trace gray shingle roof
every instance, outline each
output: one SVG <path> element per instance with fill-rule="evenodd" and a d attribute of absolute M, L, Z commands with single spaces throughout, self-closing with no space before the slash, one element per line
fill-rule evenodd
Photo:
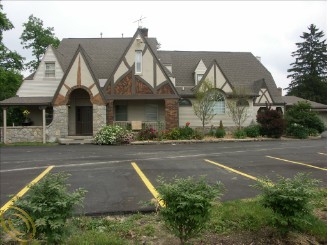
<path fill-rule="evenodd" d="M 58 48 L 57 47 L 56 55 L 65 73 L 79 45 L 81 45 L 85 51 L 89 59 L 89 63 L 97 79 L 102 79 L 109 78 L 114 69 L 130 42 L 132 38 L 64 38 L 61 42 Z M 156 52 L 157 39 L 153 38 L 147 38 L 147 41 L 150 45 L 154 52 Z"/>
<path fill-rule="evenodd" d="M 194 71 L 199 61 L 202 59 L 207 68 L 208 68 L 215 59 L 222 70 L 222 71 L 233 86 L 246 86 L 250 88 L 254 88 L 254 82 L 263 78 L 275 103 L 283 103 L 281 96 L 278 91 L 275 83 L 271 74 L 251 52 L 221 52 L 199 51 L 157 51 L 159 57 L 162 63 L 171 63 L 173 76 L 176 78 L 176 86 L 194 86 Z"/>
<path fill-rule="evenodd" d="M 50 105 L 52 101 L 52 97 L 21 97 L 15 96 L 17 97 L 13 97 L 0 101 L 0 105 L 4 106 L 11 105 L 11 106 L 18 105 Z"/>
<path fill-rule="evenodd" d="M 282 96 L 283 99 L 286 104 L 286 106 L 291 106 L 298 103 L 302 101 L 310 103 L 311 107 L 314 109 L 327 109 L 327 105 L 326 105 L 312 101 L 308 100 L 295 96 Z"/>

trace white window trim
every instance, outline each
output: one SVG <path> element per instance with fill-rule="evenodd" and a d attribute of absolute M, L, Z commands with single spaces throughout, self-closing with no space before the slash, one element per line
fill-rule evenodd
<path fill-rule="evenodd" d="M 51 78 L 55 77 L 56 73 L 55 74 L 56 69 L 56 65 L 55 62 L 45 62 L 45 77 L 47 78 Z M 48 65 L 51 65 L 49 64 L 53 65 L 53 69 L 49 69 Z"/>
<path fill-rule="evenodd" d="M 136 50 L 135 55 L 135 73 L 138 74 L 142 74 L 142 60 L 143 56 L 142 55 L 142 51 L 140 50 Z M 138 65 L 136 64 L 140 63 L 140 70 L 138 70 Z"/>

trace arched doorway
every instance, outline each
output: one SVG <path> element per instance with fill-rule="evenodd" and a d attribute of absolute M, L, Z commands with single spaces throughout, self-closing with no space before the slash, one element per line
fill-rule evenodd
<path fill-rule="evenodd" d="M 91 102 L 89 93 L 83 89 L 76 89 L 71 93 L 68 106 L 69 107 L 68 111 L 69 117 L 69 126 L 68 131 L 69 135 L 93 135 L 93 107 Z"/>

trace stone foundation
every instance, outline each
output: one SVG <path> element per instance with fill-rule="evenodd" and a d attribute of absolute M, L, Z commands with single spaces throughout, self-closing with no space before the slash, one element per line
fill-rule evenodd
<path fill-rule="evenodd" d="M 7 143 L 12 144 L 10 143 L 29 142 L 43 142 L 43 131 L 42 126 L 31 126 L 23 127 L 25 126 L 8 127 L 7 125 L 7 136 L 6 134 Z M 3 142 L 4 141 L 3 136 L 3 127 L 1 127 L 1 142 Z"/>

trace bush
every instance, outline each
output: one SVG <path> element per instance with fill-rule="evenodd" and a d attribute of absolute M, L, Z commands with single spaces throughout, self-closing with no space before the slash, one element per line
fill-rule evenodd
<path fill-rule="evenodd" d="M 226 134 L 225 130 L 224 129 L 219 127 L 219 128 L 216 129 L 215 133 L 215 137 L 219 138 L 223 138 Z"/>
<path fill-rule="evenodd" d="M 185 244 L 186 241 L 195 236 L 204 228 L 205 224 L 209 219 L 213 199 L 218 198 L 222 191 L 223 186 L 220 182 L 214 186 L 208 185 L 203 177 L 197 180 L 192 177 L 189 177 L 185 179 L 174 178 L 171 183 L 165 183 L 163 179 L 159 180 L 160 184 L 157 189 L 159 193 L 159 199 L 164 202 L 164 207 L 160 209 L 159 213 L 168 229 L 176 236 L 179 237 L 181 244 Z"/>
<path fill-rule="evenodd" d="M 34 222 L 36 227 L 35 238 L 47 241 L 47 244 L 58 244 L 63 238 L 66 229 L 65 225 L 68 218 L 72 217 L 74 206 L 81 205 L 83 199 L 86 191 L 82 189 L 78 189 L 70 194 L 67 189 L 68 185 L 65 183 L 69 175 L 64 173 L 57 173 L 55 174 L 49 174 L 36 184 L 32 186 L 25 196 L 17 200 L 14 204 L 16 206 L 27 212 Z"/>
<path fill-rule="evenodd" d="M 244 128 L 245 134 L 246 132 L 247 137 L 255 138 L 260 136 L 260 126 L 256 124 L 252 125 L 250 125 Z"/>
<path fill-rule="evenodd" d="M 247 136 L 246 132 L 242 129 L 238 129 L 233 132 L 233 137 L 239 139 L 243 139 L 247 137 Z"/>
<path fill-rule="evenodd" d="M 265 135 L 269 137 L 279 138 L 283 135 L 285 124 L 281 113 L 268 107 L 267 107 L 265 111 L 263 112 L 259 112 L 257 115 L 257 121 L 260 125 L 260 134 L 264 136 Z"/>
<path fill-rule="evenodd" d="M 307 129 L 308 129 L 310 134 L 321 133 L 325 130 L 325 126 L 324 123 L 319 117 L 316 112 L 312 111 L 311 110 L 311 105 L 307 102 L 298 102 L 297 104 L 293 106 L 286 112 L 286 116 L 285 116 L 287 124 L 287 128 L 291 128 L 288 133 L 293 136 L 298 137 L 297 135 L 293 135 L 293 125 L 298 125 L 302 126 Z M 299 130 L 294 131 L 297 133 L 298 131 Z"/>
<path fill-rule="evenodd" d="M 134 138 L 134 136 L 132 132 L 123 128 L 119 126 L 115 126 L 110 125 L 106 126 L 105 126 L 97 132 L 94 138 L 94 143 L 99 145 L 106 144 L 112 145 L 114 144 L 118 144 L 122 143 L 127 144 L 132 142 Z"/>
<path fill-rule="evenodd" d="M 311 205 L 311 201 L 319 194 L 318 187 L 319 180 L 310 179 L 308 174 L 298 173 L 293 179 L 280 177 L 277 183 L 273 185 L 270 180 L 266 179 L 259 182 L 254 186 L 262 191 L 261 196 L 261 202 L 263 206 L 272 209 L 275 215 L 274 224 L 283 233 L 300 228 L 306 221 L 306 215 L 311 214 L 313 208 Z"/>
<path fill-rule="evenodd" d="M 189 127 L 189 123 L 186 123 L 186 126 L 181 128 L 179 128 L 180 134 L 179 140 L 180 139 L 192 139 L 194 136 L 194 131 L 193 129 Z"/>
<path fill-rule="evenodd" d="M 146 127 L 146 128 L 139 131 L 138 136 L 137 135 L 138 140 L 152 140 L 157 138 L 158 137 L 158 133 L 157 130 L 156 130 L 151 127 Z"/>
<path fill-rule="evenodd" d="M 308 138 L 309 134 L 309 132 L 307 128 L 301 125 L 294 123 L 289 125 L 288 126 L 286 130 L 286 134 L 290 136 L 293 136 L 300 139 L 304 139 Z"/>

